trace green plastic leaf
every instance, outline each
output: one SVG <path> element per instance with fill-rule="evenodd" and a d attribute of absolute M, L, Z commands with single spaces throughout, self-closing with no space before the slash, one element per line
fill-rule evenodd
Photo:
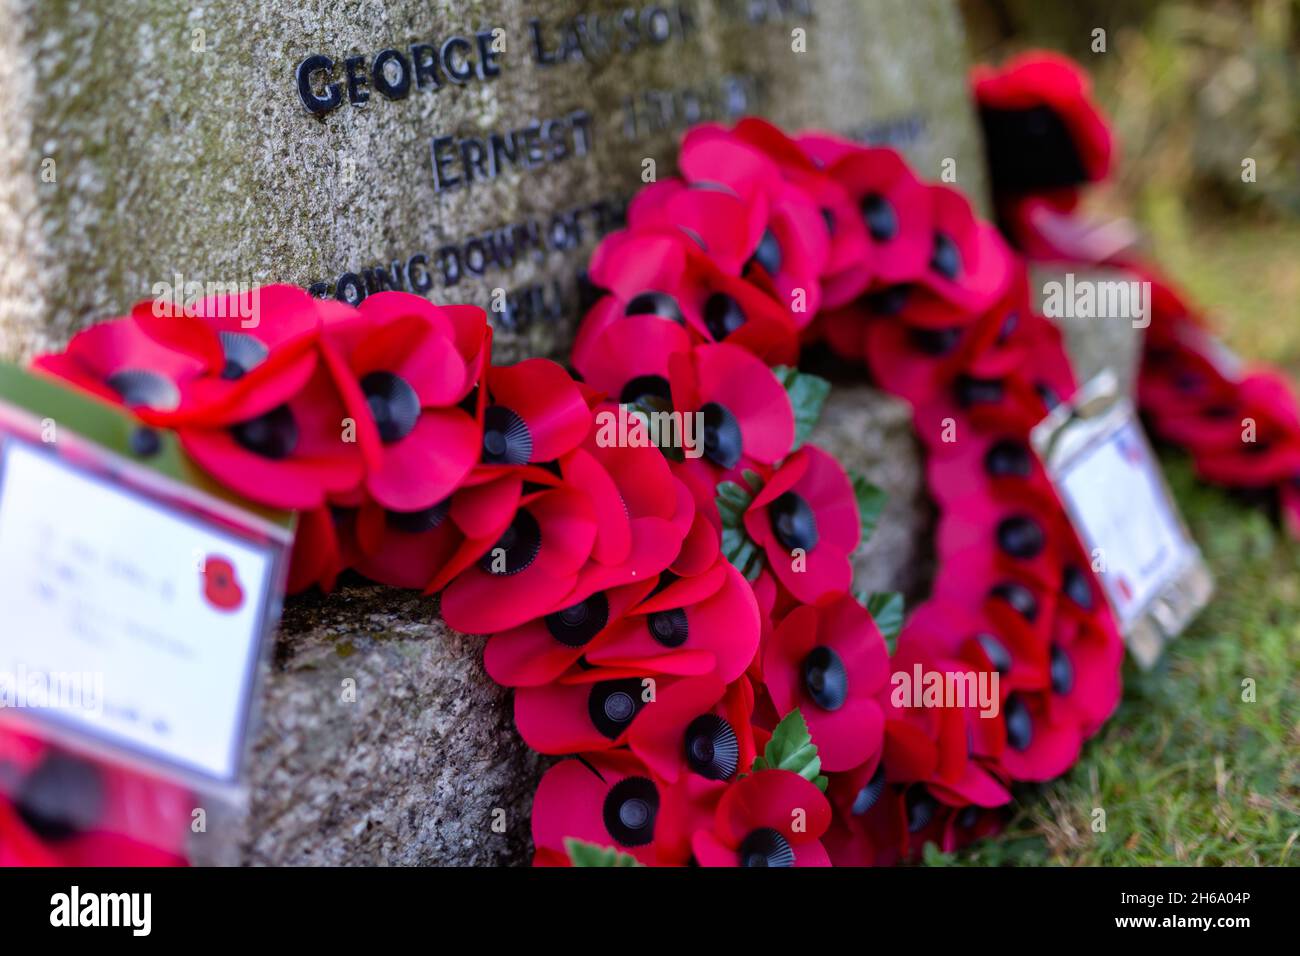
<path fill-rule="evenodd" d="M 777 366 L 772 370 L 785 389 L 793 408 L 796 428 L 794 448 L 797 448 L 804 443 L 819 420 L 831 387 L 827 380 L 815 375 L 800 372 L 796 369 L 786 366 Z"/>
<path fill-rule="evenodd" d="M 894 652 L 897 637 L 901 630 L 904 617 L 904 598 L 900 592 L 873 592 L 860 601 L 872 617 L 885 639 L 891 654 Z"/>
<path fill-rule="evenodd" d="M 923 848 L 923 864 L 930 867 L 944 867 L 953 865 L 956 860 L 956 854 L 943 852 L 932 842 L 926 842 Z"/>
<path fill-rule="evenodd" d="M 755 757 L 751 770 L 755 772 L 771 769 L 785 770 L 799 774 L 825 791 L 828 784 L 827 778 L 821 774 L 821 761 L 805 720 L 799 710 L 795 708 L 777 724 L 763 754 Z"/>
<path fill-rule="evenodd" d="M 747 470 L 741 475 L 745 485 L 731 481 L 723 481 L 717 485 L 715 499 L 722 525 L 721 550 L 728 560 L 751 582 L 757 578 L 763 567 L 763 552 L 750 538 L 744 527 L 743 517 L 763 483 L 761 477 L 752 471 Z"/>
<path fill-rule="evenodd" d="M 564 845 L 571 864 L 575 867 L 634 867 L 643 865 L 635 858 L 612 847 L 607 847 L 570 837 L 564 839 Z"/>
<path fill-rule="evenodd" d="M 858 507 L 862 541 L 868 541 L 875 530 L 888 499 L 887 494 L 880 488 L 859 475 L 853 475 L 851 479 Z"/>

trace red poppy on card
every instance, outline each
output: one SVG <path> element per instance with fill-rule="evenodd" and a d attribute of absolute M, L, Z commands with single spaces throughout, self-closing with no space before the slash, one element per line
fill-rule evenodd
<path fill-rule="evenodd" d="M 481 433 L 472 413 L 459 406 L 477 383 L 474 371 L 487 329 L 485 312 L 472 306 L 438 307 L 417 294 L 384 292 L 366 297 L 359 309 L 363 322 L 336 324 L 326 335 L 325 352 L 341 378 L 351 377 L 363 398 L 368 412 L 356 422 L 356 439 L 367 455 L 366 491 L 381 505 L 391 510 L 412 512 L 430 508 L 446 498 L 459 486 L 480 456 Z"/>
<path fill-rule="evenodd" d="M 972 71 L 972 83 L 984 127 L 991 171 L 996 189 L 1011 192 L 1033 191 L 1104 179 L 1112 166 L 1113 140 L 1109 125 L 1093 99 L 1090 78 L 1079 64 L 1052 51 L 1034 50 L 1020 54 L 999 67 L 979 66 Z"/>
<path fill-rule="evenodd" d="M 857 497 L 852 481 L 833 457 L 812 445 L 799 448 L 767 480 L 744 514 L 744 528 L 751 540 L 764 551 L 770 568 L 784 587 L 799 600 L 811 604 L 825 602 L 847 592 L 853 575 L 849 559 L 861 539 Z"/>
<path fill-rule="evenodd" d="M 760 770 L 729 785 L 719 800 L 712 829 L 696 831 L 691 840 L 694 860 L 701 866 L 720 867 L 763 867 L 830 866 L 830 860 L 820 840 L 830 824 L 832 815 L 830 806 L 821 790 L 802 776 L 785 770 Z"/>
<path fill-rule="evenodd" d="M 843 771 L 873 759 L 882 745 L 883 716 L 877 698 L 888 680 L 888 654 L 882 637 L 870 615 L 848 594 L 824 608 L 800 606 L 785 616 L 764 650 L 763 676 L 777 711 L 783 714 L 799 708 L 805 719 L 826 771 Z"/>
<path fill-rule="evenodd" d="M 747 467 L 749 463 L 773 464 L 788 454 L 794 441 L 794 413 L 787 393 L 773 373 L 762 361 L 743 349 L 724 343 L 697 347 L 688 355 L 674 355 L 670 364 L 670 382 L 674 405 L 679 411 L 700 414 L 704 439 L 703 458 L 722 471 Z"/>
<path fill-rule="evenodd" d="M 661 576 L 657 588 L 611 628 L 603 640 L 586 653 L 588 662 L 604 667 L 658 674 L 690 676 L 714 675 L 726 685 L 744 673 L 758 649 L 762 625 L 754 595 L 743 576 L 721 556 L 706 572 L 695 576 L 680 578 L 670 573 Z"/>
<path fill-rule="evenodd" d="M 228 558 L 212 555 L 205 559 L 202 566 L 203 592 L 205 600 L 213 607 L 224 612 L 235 611 L 243 605 L 244 593 L 239 581 L 235 567 Z"/>

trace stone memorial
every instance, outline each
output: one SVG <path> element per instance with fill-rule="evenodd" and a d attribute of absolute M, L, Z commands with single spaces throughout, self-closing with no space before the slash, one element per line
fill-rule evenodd
<path fill-rule="evenodd" d="M 583 266 L 599 238 L 619 225 L 629 197 L 650 176 L 671 176 L 677 139 L 694 122 L 758 114 L 794 128 L 823 128 L 902 149 L 923 177 L 938 179 L 944 168 L 987 214 L 982 152 L 967 89 L 962 23 L 950 0 L 535 0 L 307 2 L 124 0 L 108 5 L 46 0 L 0 0 L 6 30 L 0 33 L 0 358 L 14 361 L 62 344 L 78 330 L 158 294 L 189 297 L 283 281 L 353 303 L 384 288 L 488 308 L 498 363 L 535 355 L 564 358 L 584 303 Z M 508 696 L 481 669 L 481 639 L 448 631 L 428 598 L 352 581 L 335 594 L 289 600 L 265 686 L 247 816 L 214 820 L 192 846 L 196 862 L 272 864 L 472 864 L 525 862 L 529 854 L 528 806 L 545 759 L 527 750 L 513 729 Z M 907 407 L 859 384 L 835 389 L 816 440 L 892 494 L 882 525 L 854 561 L 860 585 L 923 593 L 930 512 Z M 339 697 L 346 679 L 355 680 L 355 702 Z"/>

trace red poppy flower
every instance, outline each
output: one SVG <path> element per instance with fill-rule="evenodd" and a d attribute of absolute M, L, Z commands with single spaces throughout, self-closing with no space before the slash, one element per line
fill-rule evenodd
<path fill-rule="evenodd" d="M 482 463 L 491 466 L 516 466 L 551 462 L 580 445 L 592 427 L 592 416 L 583 391 L 563 367 L 549 360 L 537 358 L 522 361 L 510 366 L 490 368 L 486 373 L 487 403 L 482 413 Z"/>
<path fill-rule="evenodd" d="M 812 130 L 797 134 L 795 140 L 800 150 L 804 152 L 817 167 L 825 169 L 830 167 L 842 157 L 861 151 L 863 147 L 861 143 L 847 138 L 838 134 L 821 130 Z"/>
<path fill-rule="evenodd" d="M 685 240 L 658 234 L 618 233 L 604 239 L 593 262 L 592 280 L 606 284 L 611 294 L 598 302 L 582 321 L 572 353 L 574 366 L 588 382 L 618 401 L 631 402 L 648 393 L 666 399 L 665 367 L 670 355 L 701 343 L 726 341 L 752 352 L 770 364 L 793 363 L 797 352 L 797 328 L 788 309 L 762 289 L 730 273 Z"/>
<path fill-rule="evenodd" d="M 713 829 L 697 830 L 691 840 L 694 858 L 701 866 L 734 867 L 830 866 L 830 860 L 820 840 L 831 822 L 831 808 L 822 792 L 805 778 L 786 770 L 762 770 L 741 779 L 727 787 L 718 803 Z"/>
<path fill-rule="evenodd" d="M 1046 686 L 1048 659 L 1045 642 L 1022 616 L 1014 613 L 989 613 L 988 609 L 961 605 L 941 598 L 931 598 L 915 610 L 904 627 L 907 646 L 917 646 L 919 653 L 931 660 L 962 664 L 977 671 L 998 672 L 1001 695 L 1019 689 L 1039 690 Z M 1000 753 L 1003 735 L 984 733 L 992 721 L 973 721 L 972 752 L 982 756 L 995 756 Z"/>
<path fill-rule="evenodd" d="M 697 347 L 688 355 L 674 355 L 670 363 L 670 384 L 674 406 L 682 412 L 699 412 L 702 416 L 704 439 L 703 459 L 722 471 L 751 467 L 753 463 L 772 465 L 788 454 L 794 441 L 794 413 L 785 390 L 767 365 L 744 350 L 724 343 Z"/>
<path fill-rule="evenodd" d="M 472 376 L 487 330 L 485 312 L 472 306 L 438 307 L 417 294 L 384 292 L 366 297 L 359 308 L 363 322 L 336 325 L 326 336 L 326 355 L 347 368 L 340 376 L 352 375 L 369 411 L 357 421 L 357 441 L 367 453 L 366 489 L 384 508 L 409 512 L 425 510 L 446 499 L 462 482 L 479 457 L 481 434 L 473 415 L 458 406 L 478 381 Z"/>
<path fill-rule="evenodd" d="M 37 356 L 32 363 L 34 369 L 60 378 L 115 404 L 122 404 L 141 411 L 173 412 L 200 403 L 201 382 L 215 377 L 215 357 L 210 354 L 206 360 L 168 347 L 144 332 L 135 320 L 118 319 L 93 326 L 75 335 L 64 351 Z M 199 325 L 170 319 L 177 328 L 176 335 L 189 334 L 206 344 L 210 344 Z"/>
<path fill-rule="evenodd" d="M 582 571 L 580 584 L 588 590 L 609 588 L 655 577 L 677 559 L 695 521 L 695 501 L 687 488 L 675 478 L 663 454 L 654 446 L 623 446 L 602 443 L 602 432 L 598 429 L 583 446 L 560 459 L 559 470 L 565 482 L 586 492 L 596 512 L 598 525 L 589 564 Z"/>
<path fill-rule="evenodd" d="M 884 641 L 869 614 L 848 594 L 826 608 L 800 607 L 790 612 L 780 623 L 764 651 L 763 676 L 777 712 L 783 715 L 797 708 L 803 714 L 826 771 L 848 770 L 871 759 L 881 748 L 883 717 L 877 698 L 888 679 L 888 657 Z"/>
<path fill-rule="evenodd" d="M 209 297 L 176 311 L 174 303 L 146 300 L 134 306 L 132 316 L 146 332 L 173 349 L 207 358 L 213 347 L 207 342 L 196 341 L 195 333 L 179 331 L 183 325 L 197 326 L 210 334 L 206 337 L 216 341 L 221 379 L 231 382 L 241 382 L 253 373 L 264 373 L 268 364 L 282 367 L 275 377 L 285 377 L 301 385 L 310 373 L 310 347 L 325 328 L 354 319 L 354 309 L 336 300 L 316 299 L 299 287 L 287 285 L 268 285 L 243 293 Z"/>
<path fill-rule="evenodd" d="M 892 149 L 856 147 L 842 155 L 829 166 L 828 173 L 843 189 L 858 214 L 837 220 L 835 227 L 867 246 L 869 252 L 864 262 L 847 264 L 824 279 L 824 297 L 829 307 L 847 304 L 875 283 L 886 286 L 915 281 L 925 272 L 933 251 L 933 209 L 924 185 L 916 178 L 900 155 Z"/>
<path fill-rule="evenodd" d="M 849 558 L 860 542 L 860 526 L 855 493 L 851 481 L 835 459 L 814 446 L 804 446 L 789 457 L 770 477 L 744 514 L 744 527 L 750 538 L 765 551 L 770 568 L 784 587 L 799 600 L 811 604 L 827 602 L 848 591 L 853 574 Z"/>
<path fill-rule="evenodd" d="M 1056 551 L 1063 535 L 1067 533 L 1064 516 L 1054 498 L 1034 495 L 1028 487 L 1003 491 L 990 490 L 946 501 L 936 536 L 936 553 L 940 563 L 985 568 L 990 558 L 996 571 L 1049 586 L 1060 579 L 1060 566 Z"/>
<path fill-rule="evenodd" d="M 1001 757 L 1001 767 L 1014 780 L 1042 782 L 1058 777 L 1077 761 L 1083 738 L 1078 722 L 1067 717 L 1053 720 L 1048 692 L 1011 693 L 1003 705 L 1003 718 L 1006 729 L 1007 745 Z"/>
<path fill-rule="evenodd" d="M 560 486 L 523 494 L 508 524 L 495 539 L 476 539 L 472 550 L 478 550 L 487 543 L 476 563 L 460 572 L 443 590 L 441 608 L 444 619 L 451 628 L 469 633 L 491 633 L 509 629 L 556 608 L 577 586 L 579 573 L 591 555 L 597 532 L 597 514 L 589 497 L 578 489 Z"/>
<path fill-rule="evenodd" d="M 695 184 L 679 179 L 664 179 L 651 184 L 640 191 L 629 203 L 627 217 L 628 227 L 634 234 L 665 233 L 684 237 L 692 247 L 689 251 L 702 253 L 720 269 L 733 276 L 738 276 L 761 236 L 765 223 L 766 204 L 742 197 L 722 183 L 714 182 Z M 604 274 L 603 262 L 598 274 Z"/>
<path fill-rule="evenodd" d="M 0 730 L 0 766 L 11 779 L 12 791 L 8 799 L 0 799 L 0 865 L 81 866 L 184 865 L 184 848 L 193 800 L 181 789 L 105 763 L 98 763 L 44 745 L 31 735 Z"/>
<path fill-rule="evenodd" d="M 954 418 L 955 441 L 927 443 L 926 479 L 928 492 L 939 505 L 944 506 L 974 494 L 1015 499 L 1021 495 L 1053 511 L 1054 493 L 1042 464 L 1023 433 L 1015 429 L 980 430 L 964 418 Z"/>
<path fill-rule="evenodd" d="M 885 764 L 889 781 L 925 783 L 925 793 L 946 805 L 959 807 L 969 804 L 991 807 L 1009 803 L 1010 795 L 1000 779 L 979 758 L 985 750 L 996 754 L 1002 740 L 1000 715 L 1006 694 L 1001 686 L 1001 667 L 977 653 L 965 659 L 933 654 L 932 645 L 918 629 L 908 626 L 903 630 L 891 662 L 892 669 L 885 728 Z M 991 651 L 997 640 L 990 635 L 975 635 L 981 651 Z"/>
<path fill-rule="evenodd" d="M 804 191 L 816 204 L 828 229 L 830 242 L 826 263 L 823 268 L 823 277 L 840 275 L 849 269 L 870 273 L 868 268 L 873 252 L 870 237 L 864 229 L 856 227 L 863 213 L 859 210 L 859 197 L 852 196 L 826 169 L 829 164 L 819 163 L 797 142 L 767 120 L 748 116 L 737 123 L 733 131 L 737 137 L 758 149 L 776 164 L 785 179 Z M 834 305 L 823 296 L 822 308 Z"/>
<path fill-rule="evenodd" d="M 689 818 L 707 813 L 723 785 L 717 784 L 692 792 L 688 797 L 656 780 L 643 764 L 627 750 L 613 750 L 561 761 L 544 774 L 535 794 L 532 815 L 532 834 L 537 853 L 535 864 L 563 865 L 567 863 L 566 839 L 571 838 L 615 849 L 630 854 L 646 865 L 684 865 L 688 859 L 680 855 L 680 841 L 660 838 L 668 817 L 677 812 Z M 690 803 L 695 801 L 705 804 L 693 812 Z"/>
<path fill-rule="evenodd" d="M 451 516 L 455 499 L 454 495 L 428 508 L 417 511 L 395 511 L 386 509 L 371 500 L 356 509 L 333 509 L 336 524 L 341 529 L 348 566 L 370 579 L 393 587 L 427 589 L 442 571 L 465 540 L 465 535 Z"/>
<path fill-rule="evenodd" d="M 691 701 L 691 708 L 698 704 L 699 690 L 678 679 L 627 668 L 607 669 L 578 669 L 571 680 L 517 688 L 515 695 L 515 723 L 520 734 L 530 747 L 542 753 L 555 754 L 601 751 L 627 744 L 629 731 L 639 724 L 641 715 L 682 693 Z M 723 684 L 715 681 L 707 687 L 715 690 L 718 696 L 704 705 L 709 708 L 722 696 Z"/>
<path fill-rule="evenodd" d="M 1075 719 L 1084 738 L 1096 732 L 1118 705 L 1121 691 L 1120 669 L 1122 665 L 1124 646 L 1112 616 L 1103 608 L 1101 612 L 1082 619 L 1058 618 L 1056 638 L 1050 649 L 1050 683 L 1052 695 L 1049 699 L 1056 719 Z"/>
<path fill-rule="evenodd" d="M 645 581 L 606 591 L 595 591 L 575 600 L 566 607 L 491 636 L 484 650 L 484 665 L 490 676 L 500 685 L 515 687 L 539 686 L 555 680 L 575 665 L 595 642 L 601 640 L 618 621 L 654 587 L 657 579 L 651 578 Z"/>
<path fill-rule="evenodd" d="M 915 289 L 899 286 L 883 294 L 865 297 L 842 312 L 852 310 L 860 324 L 862 343 L 858 358 L 867 362 L 880 386 L 914 404 L 923 403 L 951 389 L 964 370 L 968 343 L 973 334 L 965 326 L 956 324 L 942 328 L 920 327 L 898 319 L 899 313 L 919 294 Z"/>
<path fill-rule="evenodd" d="M 678 163 L 684 177 L 693 184 L 720 184 L 755 209 L 766 207 L 767 219 L 764 230 L 751 247 L 751 258 L 746 274 L 772 290 L 778 300 L 791 309 L 796 325 L 805 326 L 820 308 L 820 280 L 830 253 L 830 231 L 815 200 L 805 190 L 783 178 L 777 165 L 762 152 L 721 127 L 707 124 L 693 128 L 683 140 Z"/>
<path fill-rule="evenodd" d="M 658 778 L 673 783 L 688 773 L 712 780 L 727 781 L 751 767 L 756 751 L 750 719 L 753 709 L 753 693 L 748 680 L 743 678 L 724 688 L 718 677 L 711 675 L 683 680 L 644 711 L 629 732 L 628 740 L 632 750 Z"/>
<path fill-rule="evenodd" d="M 362 481 L 365 473 L 365 458 L 360 441 L 349 440 L 348 423 L 362 420 L 361 393 L 335 377 L 325 362 L 317 362 L 306 385 L 284 403 L 272 406 L 243 404 L 180 426 L 177 434 L 186 453 L 199 465 L 231 489 L 249 499 L 274 507 L 304 510 L 322 506 L 328 493 L 351 491 Z"/>
<path fill-rule="evenodd" d="M 643 673 L 692 676 L 714 675 L 725 684 L 733 681 L 743 674 L 757 652 L 761 630 L 760 617 L 754 595 L 742 575 L 721 556 L 712 567 L 698 576 L 681 578 L 670 574 L 662 576 L 658 587 L 608 630 L 603 640 L 587 649 L 586 661 L 601 667 Z"/>
<path fill-rule="evenodd" d="M 991 173 L 996 189 L 1013 192 L 1032 191 L 1104 179 L 1110 170 L 1114 148 L 1109 125 L 1092 98 L 1091 82 L 1086 72 L 1073 60 L 1050 51 L 1036 50 L 1019 54 L 999 68 L 980 66 L 972 70 L 972 83 L 984 126 Z"/>
<path fill-rule="evenodd" d="M 961 362 L 965 373 L 977 378 L 998 378 L 1024 366 L 1035 347 L 1041 343 L 1044 331 L 1039 327 L 1048 320 L 1034 313 L 1030 305 L 1026 265 L 1018 258 L 1013 258 L 1013 276 L 1002 298 L 974 322 L 961 345 Z"/>
<path fill-rule="evenodd" d="M 931 210 L 931 246 L 926 268 L 918 275 L 919 282 L 938 299 L 968 314 L 977 315 L 992 307 L 1005 292 L 1013 277 L 1012 254 L 993 225 L 980 220 L 974 215 L 969 200 L 958 191 L 942 184 L 925 187 Z M 947 311 L 921 308 L 919 301 L 903 313 L 904 318 L 917 324 L 929 326 L 950 324 Z"/>
<path fill-rule="evenodd" d="M 887 783 L 884 764 L 876 759 L 845 773 L 831 775 L 827 794 L 835 811 L 832 824 L 823 839 L 833 866 L 894 866 L 902 860 L 907 844 L 907 818 L 903 787 Z"/>

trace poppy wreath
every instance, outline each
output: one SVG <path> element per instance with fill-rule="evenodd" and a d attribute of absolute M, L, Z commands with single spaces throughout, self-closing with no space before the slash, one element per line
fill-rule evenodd
<path fill-rule="evenodd" d="M 650 184 L 629 205 L 626 227 L 599 244 L 588 273 L 601 294 L 578 328 L 569 369 L 544 358 L 494 366 L 486 313 L 391 291 L 370 296 L 355 308 L 282 285 L 260 288 L 254 302 L 209 298 L 179 311 L 151 302 L 75 336 L 64 352 L 36 358 L 35 369 L 131 409 L 146 426 L 171 429 L 196 464 L 251 501 L 298 512 L 289 590 L 331 589 L 346 568 L 388 585 L 438 594 L 449 627 L 485 636 L 484 663 L 493 680 L 514 689 L 515 724 L 530 747 L 561 758 L 540 780 L 531 821 L 538 865 L 876 865 L 916 859 L 927 842 L 948 851 L 999 830 L 1015 785 L 1061 775 L 1119 701 L 1122 641 L 1083 551 L 1028 441 L 1029 429 L 1076 385 L 1055 327 L 1031 310 L 1024 263 L 953 188 L 921 182 L 897 153 L 818 133 L 795 138 L 758 119 L 730 127 L 698 126 L 683 139 L 679 178 Z M 830 385 L 796 368 L 802 347 L 820 342 L 912 406 L 938 517 L 939 569 L 930 598 L 904 620 L 901 595 L 854 593 L 850 557 L 878 520 L 885 496 L 807 440 Z M 896 675 L 998 676 L 996 706 L 897 693 Z M 34 858 L 61 835 L 25 830 Z"/>
<path fill-rule="evenodd" d="M 1094 100 L 1088 76 L 1076 62 L 1052 52 L 1030 50 L 998 68 L 980 66 L 973 72 L 972 83 L 985 133 L 1000 225 L 1011 243 L 1028 259 L 1061 265 L 1113 267 L 1151 285 L 1150 325 L 1146 330 L 1138 390 L 1140 410 L 1156 438 L 1188 451 L 1200 478 L 1265 501 L 1293 536 L 1300 536 L 1300 408 L 1285 377 L 1266 367 L 1247 368 L 1213 337 L 1207 318 L 1165 275 L 1129 249 L 1128 230 L 1090 220 L 1081 207 L 1088 186 L 1106 180 L 1117 153 L 1109 123 Z"/>

